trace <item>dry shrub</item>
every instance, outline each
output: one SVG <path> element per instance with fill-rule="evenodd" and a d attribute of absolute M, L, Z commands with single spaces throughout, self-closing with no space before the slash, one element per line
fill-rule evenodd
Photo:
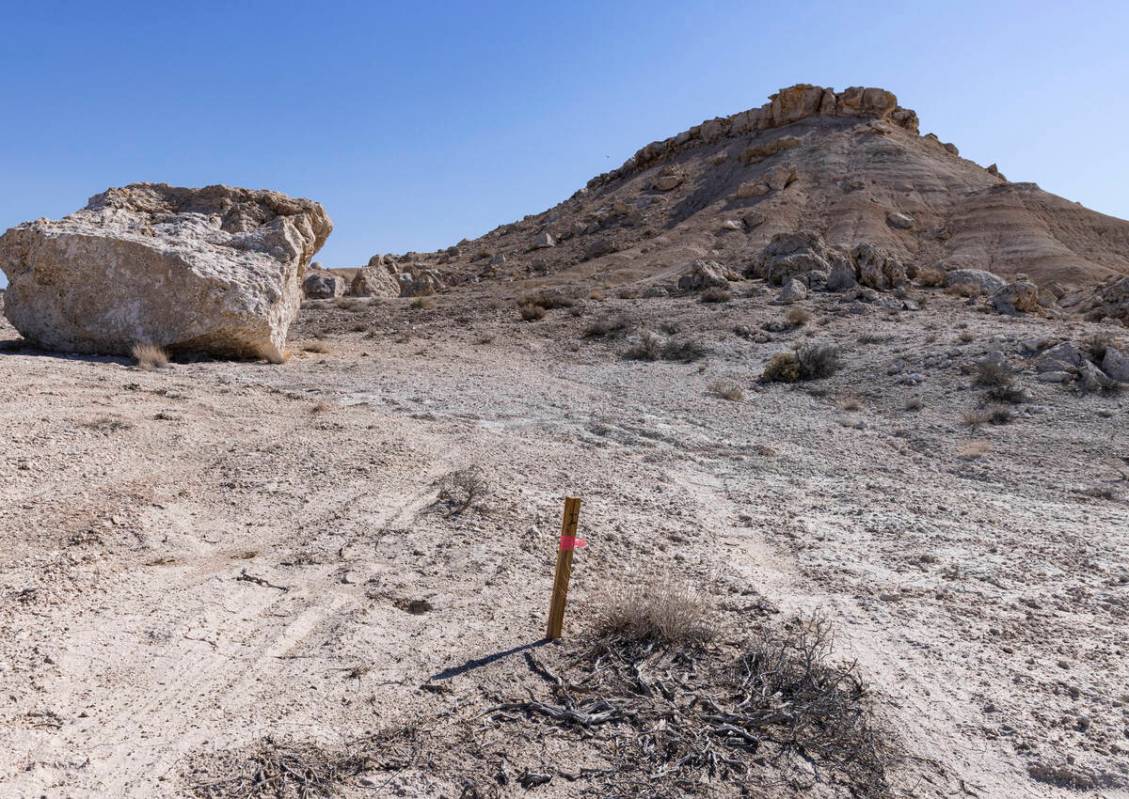
<path fill-rule="evenodd" d="M 706 605 L 700 595 L 688 586 L 672 586 L 665 582 L 641 582 L 621 586 L 612 592 L 597 623 L 597 629 L 601 635 L 618 637 L 634 641 L 650 641 L 671 644 L 683 644 L 708 640 L 714 633 L 708 622 Z"/>
<path fill-rule="evenodd" d="M 970 343 L 975 340 L 975 334 L 971 330 L 962 330 L 958 337 L 959 341 L 966 344 Z"/>
<path fill-rule="evenodd" d="M 451 473 L 442 478 L 439 485 L 438 502 L 445 507 L 449 515 L 456 515 L 465 511 L 486 494 L 488 489 L 488 484 L 481 468 L 471 466 Z"/>
<path fill-rule="evenodd" d="M 793 351 L 778 353 L 771 358 L 766 366 L 761 378 L 762 382 L 797 382 L 824 378 L 833 375 L 842 367 L 838 348 L 832 345 L 810 344 Z"/>
<path fill-rule="evenodd" d="M 139 343 L 132 346 L 131 353 L 136 365 L 139 369 L 146 370 L 163 369 L 169 365 L 169 358 L 166 352 L 158 345 L 147 343 Z"/>
<path fill-rule="evenodd" d="M 722 378 L 709 383 L 708 392 L 714 396 L 731 401 L 741 401 L 744 397 L 744 389 L 735 381 L 730 379 Z"/>
<path fill-rule="evenodd" d="M 623 314 L 597 317 L 586 328 L 583 334 L 583 338 L 600 338 L 617 337 L 625 334 L 632 324 L 631 320 Z"/>
<path fill-rule="evenodd" d="M 786 323 L 793 327 L 801 327 L 807 324 L 811 320 L 812 315 L 807 309 L 797 306 L 789 309 L 785 316 Z"/>
<path fill-rule="evenodd" d="M 961 446 L 957 453 L 960 458 L 964 460 L 975 460 L 987 454 L 991 451 L 991 447 L 990 442 L 980 439 L 970 441 Z"/>
<path fill-rule="evenodd" d="M 331 752 L 309 744 L 297 745 L 281 744 L 268 737 L 239 760 L 229 755 L 211 755 L 212 763 L 199 759 L 193 764 L 192 773 L 196 781 L 190 790 L 201 799 L 309 799 L 339 795 L 341 787 L 371 767 L 369 756 L 351 752 Z M 208 774 L 206 779 L 198 780 L 201 773 Z"/>
<path fill-rule="evenodd" d="M 733 298 L 730 292 L 726 287 L 715 286 L 705 289 L 700 296 L 701 303 L 724 303 L 728 302 Z"/>
<path fill-rule="evenodd" d="M 537 321 L 543 319 L 547 313 L 543 306 L 528 303 L 524 303 L 519 306 L 519 312 L 521 319 L 527 322 Z"/>
<path fill-rule="evenodd" d="M 515 711 L 536 720 L 538 731 L 547 723 L 579 732 L 597 746 L 612 767 L 602 774 L 596 796 L 645 796 L 658 799 L 714 794 L 703 785 L 735 787 L 751 796 L 776 796 L 782 783 L 789 783 L 798 795 L 846 795 L 874 799 L 891 794 L 886 772 L 897 753 L 884 742 L 856 665 L 833 660 L 831 624 L 819 616 L 796 619 L 777 629 L 762 628 L 752 635 L 734 632 L 703 645 L 705 609 L 693 594 L 683 590 L 669 591 L 659 583 L 627 589 L 601 619 L 600 634 L 553 673 L 531 656 L 526 662 L 552 685 L 552 699 L 508 702 L 493 708 L 493 722 L 515 721 Z"/>

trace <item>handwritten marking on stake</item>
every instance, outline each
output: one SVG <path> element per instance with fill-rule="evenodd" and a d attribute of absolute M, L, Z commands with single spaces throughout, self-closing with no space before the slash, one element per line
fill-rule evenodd
<path fill-rule="evenodd" d="M 552 596 L 550 606 L 547 635 L 548 640 L 555 640 L 561 637 L 573 556 L 576 548 L 586 546 L 587 542 L 576 537 L 581 499 L 574 497 L 567 497 L 565 502 Z"/>

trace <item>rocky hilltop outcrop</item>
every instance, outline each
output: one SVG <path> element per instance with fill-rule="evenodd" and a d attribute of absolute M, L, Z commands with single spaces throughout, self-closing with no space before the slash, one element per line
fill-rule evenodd
<path fill-rule="evenodd" d="M 1043 304 L 1076 290 L 1129 276 L 1129 222 L 1099 214 L 1026 183 L 1009 182 L 994 164 L 985 167 L 961 157 L 958 148 L 931 133 L 920 134 L 917 113 L 899 105 L 894 93 L 878 88 L 852 88 L 840 91 L 804 84 L 781 90 L 758 108 L 706 121 L 676 135 L 642 147 L 620 167 L 595 178 L 568 199 L 553 208 L 435 253 L 411 253 L 394 257 L 418 270 L 433 269 L 447 286 L 469 281 L 529 278 L 588 281 L 606 287 L 632 283 L 672 286 L 695 261 L 706 260 L 733 272 L 757 275 L 776 236 L 798 234 L 817 238 L 826 251 L 862 257 L 817 266 L 837 283 L 856 280 L 864 285 L 890 286 L 919 271 L 940 274 L 991 273 L 994 284 L 986 297 L 1021 277 L 1038 288 Z M 1030 289 L 1020 285 L 998 303 L 1003 309 L 1030 307 Z M 1101 299 L 1102 308 L 1115 306 L 1115 300 Z"/>
<path fill-rule="evenodd" d="M 92 198 L 85 208 L 58 221 L 42 219 L 16 226 L 0 237 L 0 265 L 10 281 L 3 312 L 30 342 L 50 350 L 86 353 L 126 354 L 138 343 L 237 357 L 272 357 L 280 353 L 301 301 L 301 280 L 305 267 L 332 231 L 332 223 L 319 203 L 270 191 L 216 186 L 199 189 L 179 188 L 163 184 L 136 184 L 109 190 Z"/>

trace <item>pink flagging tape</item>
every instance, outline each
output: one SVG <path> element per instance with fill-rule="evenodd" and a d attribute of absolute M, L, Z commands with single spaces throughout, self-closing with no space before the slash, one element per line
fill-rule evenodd
<path fill-rule="evenodd" d="M 586 548 L 587 547 L 587 543 L 586 539 L 580 538 L 573 536 L 560 536 L 560 550 L 563 551 Z"/>

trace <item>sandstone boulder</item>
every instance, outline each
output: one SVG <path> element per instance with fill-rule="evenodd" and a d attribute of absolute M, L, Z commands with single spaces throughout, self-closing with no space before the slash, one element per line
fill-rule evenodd
<path fill-rule="evenodd" d="M 349 294 L 356 297 L 397 297 L 400 293 L 399 281 L 383 264 L 373 266 L 366 266 L 357 271 L 350 285 Z"/>
<path fill-rule="evenodd" d="M 26 339 L 45 349 L 89 353 L 127 354 L 136 343 L 152 343 L 174 351 L 202 351 L 221 356 L 250 357 L 277 355 L 283 348 L 289 326 L 299 310 L 304 269 L 332 231 L 332 222 L 318 203 L 269 191 L 216 186 L 200 189 L 178 188 L 163 184 L 135 184 L 93 196 L 85 208 L 57 221 L 43 219 L 13 227 L 0 240 L 0 265 L 10 281 L 4 313 Z"/>

